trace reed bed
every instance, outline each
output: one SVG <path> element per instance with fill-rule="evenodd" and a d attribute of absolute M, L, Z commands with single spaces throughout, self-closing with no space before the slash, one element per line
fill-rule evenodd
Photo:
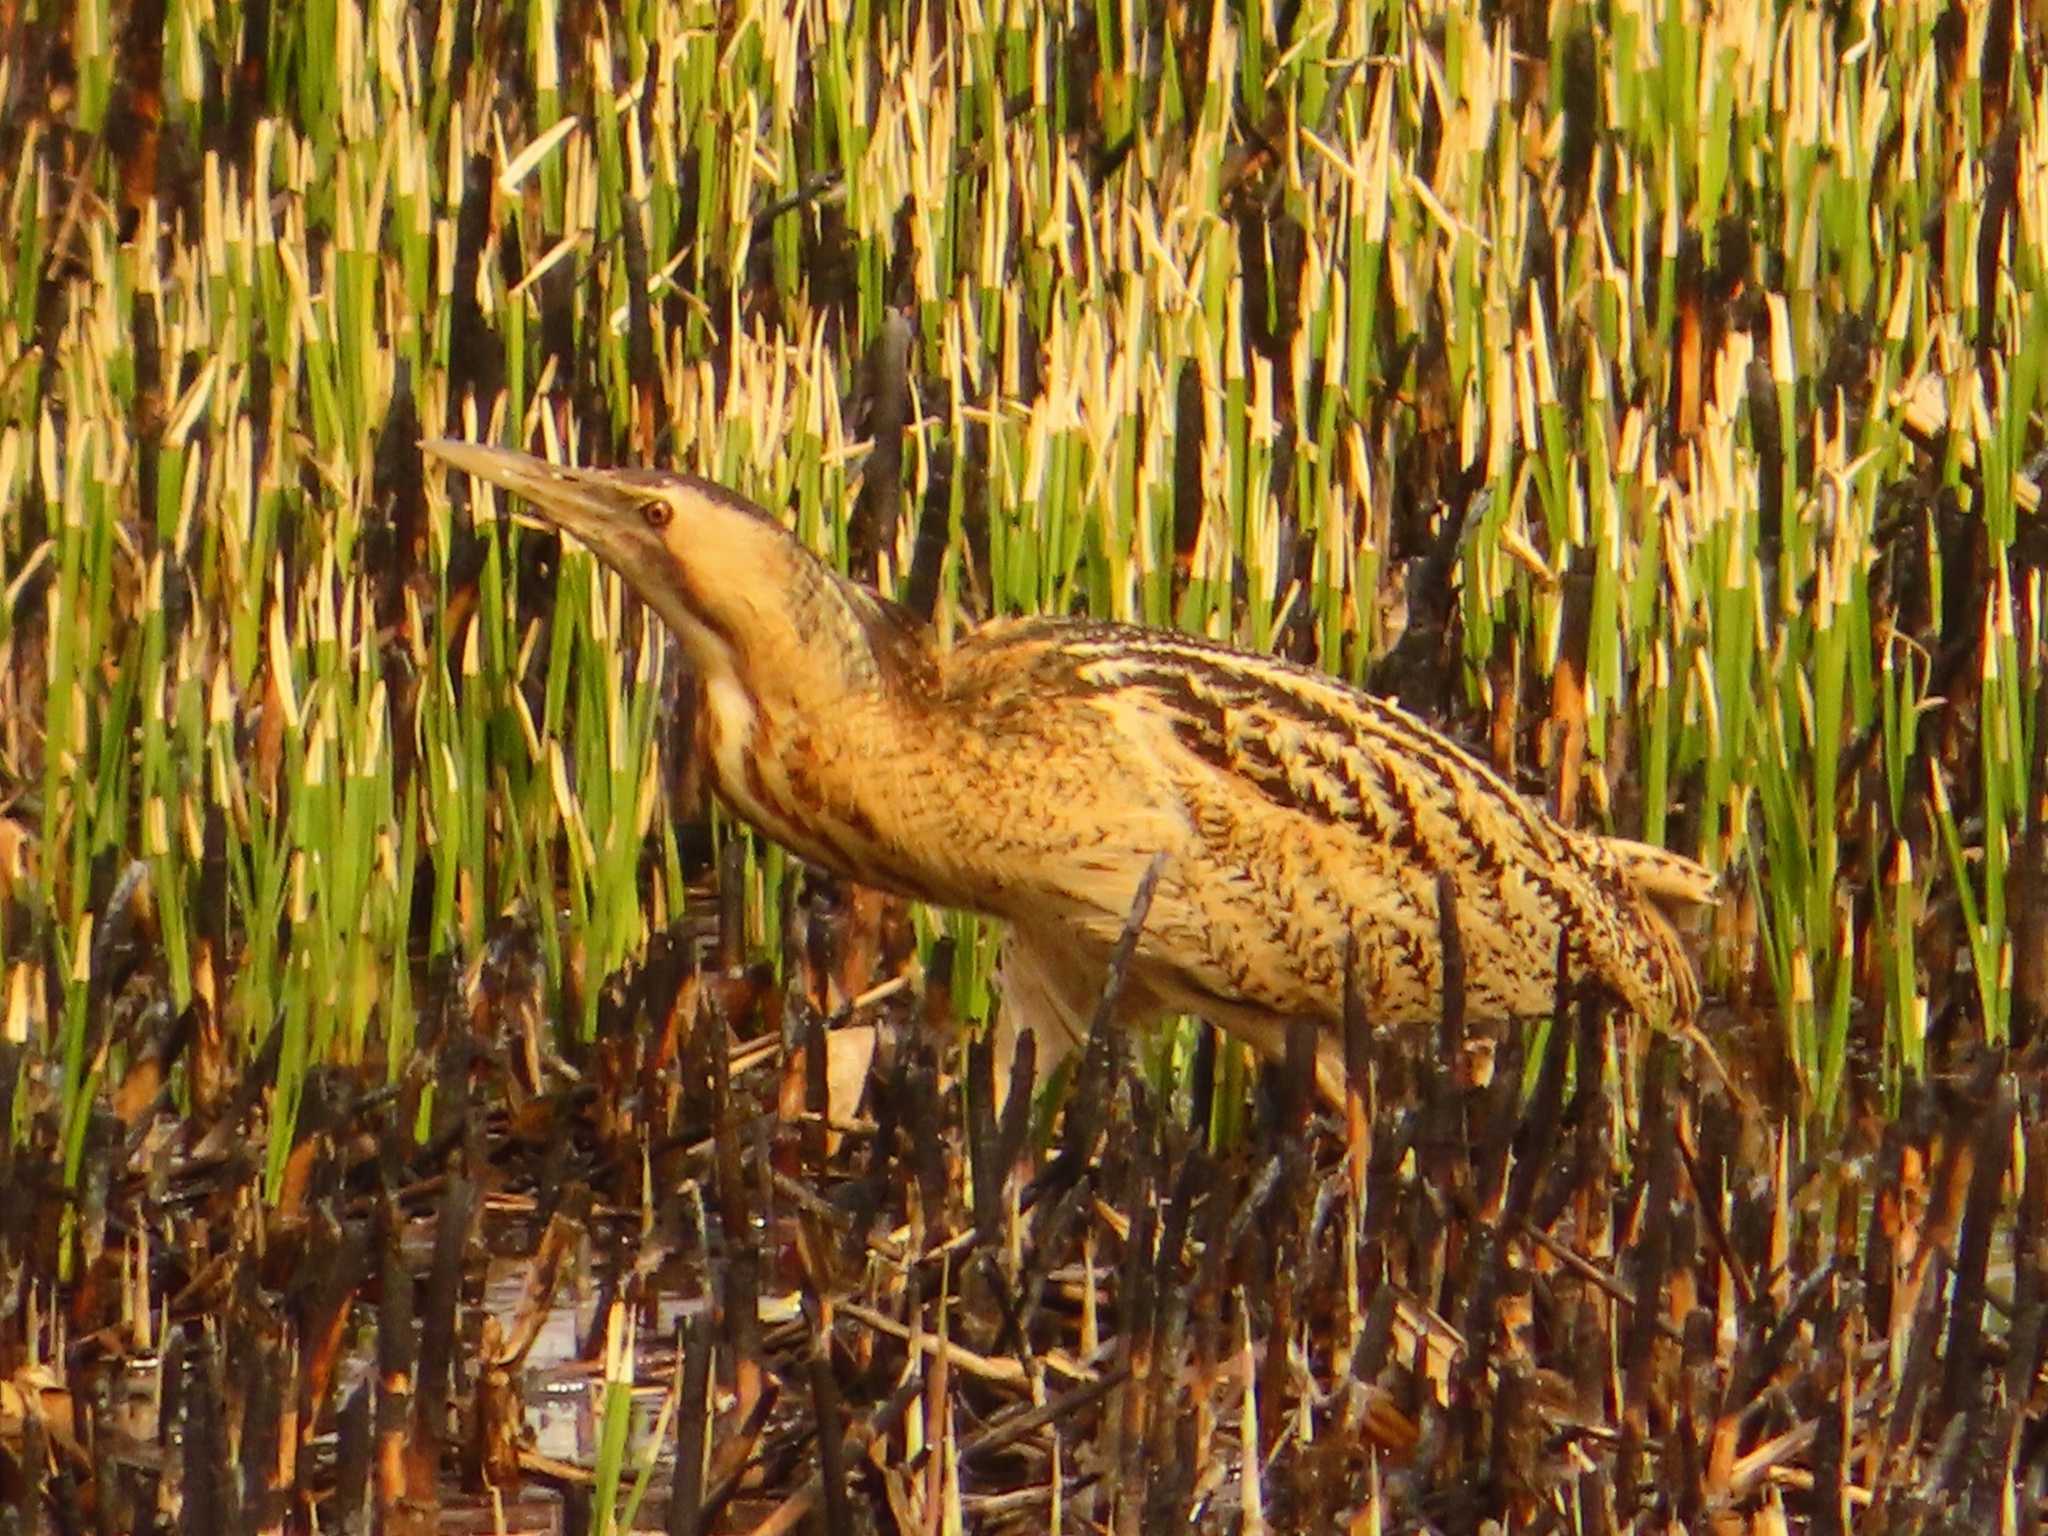
<path fill-rule="evenodd" d="M 1746 6 L 1040 5 L 354 4 L 30 3 L 0 8 L 0 1330 L 0 1491 L 28 1531 L 156 1510 L 194 1530 L 306 1525 L 323 1506 L 425 1522 L 541 1478 L 572 1522 L 797 1520 L 1065 1528 L 1586 1527 L 2030 1528 L 2040 1517 L 2040 1027 L 2048 1011 L 2048 829 L 2042 824 L 2044 51 L 2038 5 Z M 659 625 L 589 560 L 422 468 L 416 440 L 443 433 L 708 474 L 772 507 L 827 557 L 955 631 L 997 612 L 1076 611 L 1182 627 L 1293 656 L 1390 694 L 1471 741 L 1562 817 L 1697 853 L 1729 890 L 1698 944 L 1723 1071 L 1596 1014 L 1485 1041 L 1360 1039 L 1366 1118 L 1320 1126 L 1194 1024 L 1088 1069 L 1057 1128 L 995 1122 L 965 1044 L 993 1005 L 983 925 L 838 888 L 715 814 L 693 762 L 690 684 Z M 596 1288 L 577 1317 L 600 1427 L 582 1463 L 532 1465 L 514 1327 L 553 1306 L 552 1265 Z M 487 1248 L 538 1243 L 527 1303 L 480 1304 Z"/>

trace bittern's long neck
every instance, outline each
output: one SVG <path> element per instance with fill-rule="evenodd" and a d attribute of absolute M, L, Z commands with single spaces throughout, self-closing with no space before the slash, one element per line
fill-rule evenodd
<path fill-rule="evenodd" d="M 700 593 L 665 618 L 681 638 L 698 672 L 702 743 L 715 788 L 735 810 L 770 836 L 816 863 L 852 875 L 876 873 L 877 829 L 865 803 L 936 687 L 936 665 L 931 632 L 910 614 L 822 565 L 791 541 L 775 580 L 750 582 L 743 601 L 702 602 Z"/>
<path fill-rule="evenodd" d="M 922 891 L 930 885 L 891 830 L 886 793 L 890 775 L 923 738 L 918 721 L 930 718 L 938 668 L 930 631 L 896 606 L 830 570 L 761 507 L 721 486 L 688 474 L 636 468 L 588 469 L 483 445 L 445 440 L 423 445 L 450 466 L 513 493 L 620 573 L 678 637 L 700 681 L 702 738 L 715 788 L 741 815 L 798 853 L 845 873 Z"/>

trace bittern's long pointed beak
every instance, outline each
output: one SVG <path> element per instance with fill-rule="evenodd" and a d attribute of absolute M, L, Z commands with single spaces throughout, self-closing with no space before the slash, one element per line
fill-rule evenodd
<path fill-rule="evenodd" d="M 648 471 L 594 470 L 556 464 L 519 452 L 453 439 L 423 440 L 422 450 L 453 468 L 522 498 L 543 521 L 575 536 L 607 559 L 631 558 L 631 545 L 646 533 L 640 519 L 633 515 L 649 498 Z"/>

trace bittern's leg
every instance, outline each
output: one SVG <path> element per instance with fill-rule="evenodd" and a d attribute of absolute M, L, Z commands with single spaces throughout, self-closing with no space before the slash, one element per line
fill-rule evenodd
<path fill-rule="evenodd" d="M 1084 1047 L 1106 978 L 1107 959 L 1076 943 L 1072 934 L 1062 928 L 1043 931 L 1013 924 L 1005 935 L 997 971 L 1002 1005 L 997 1021 L 995 1040 L 997 1077 L 1007 1082 L 1020 1032 L 1028 1030 L 1036 1039 L 1036 1076 L 1040 1084 L 1067 1056 Z M 1149 1019 L 1162 1011 L 1158 1002 L 1135 978 L 1128 977 L 1116 1011 L 1116 1023 L 1124 1025 Z"/>
<path fill-rule="evenodd" d="M 1288 1021 L 1279 1015 L 1246 1009 L 1221 1009 L 1212 1007 L 1200 1010 L 1214 1024 L 1233 1037 L 1243 1041 L 1268 1062 L 1279 1063 L 1286 1058 Z M 1318 1029 L 1315 1075 L 1317 1091 L 1329 1106 L 1341 1110 L 1345 1102 L 1345 1070 L 1343 1040 L 1338 1032 L 1325 1024 Z"/>
<path fill-rule="evenodd" d="M 1019 1030 L 1029 1029 L 1036 1037 L 1037 1071 L 1040 1082 L 1069 1054 L 1083 1047 L 1101 995 L 1107 969 L 1107 958 L 1077 945 L 1066 930 L 1037 931 L 1013 925 L 1005 938 L 997 974 L 1004 1002 L 995 1033 L 998 1080 L 1007 1083 Z M 1287 1020 L 1266 1011 L 1190 1000 L 1185 1010 L 1202 1016 L 1267 1059 L 1280 1062 L 1286 1054 Z M 1144 1025 L 1180 1007 L 1140 976 L 1128 974 L 1114 1017 L 1119 1026 Z M 1318 1091 L 1327 1103 L 1340 1110 L 1344 1103 L 1344 1062 L 1341 1036 L 1325 1026 L 1319 1033 L 1315 1074 Z"/>

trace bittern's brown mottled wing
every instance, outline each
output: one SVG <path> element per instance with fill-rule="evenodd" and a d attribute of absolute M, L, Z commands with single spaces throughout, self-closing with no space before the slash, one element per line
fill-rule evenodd
<path fill-rule="evenodd" d="M 999 719 L 1005 708 L 1065 716 L 1069 734 L 1103 733 L 1100 742 L 1074 741 L 1074 756 L 1146 781 L 1102 785 L 1099 803 L 1178 808 L 1178 816 L 1140 818 L 1129 827 L 1133 848 L 1101 848 L 1100 865 L 1124 873 L 1162 846 L 1171 857 L 1153 908 L 1151 956 L 1172 966 L 1149 977 L 1154 990 L 1191 1009 L 1229 1000 L 1285 1015 L 1330 1016 L 1341 993 L 1347 941 L 1355 936 L 1362 986 L 1375 1024 L 1433 1021 L 1443 1006 L 1438 877 L 1447 873 L 1457 893 L 1468 1008 L 1476 1018 L 1537 1014 L 1552 1006 L 1558 933 L 1566 932 L 1577 975 L 1598 979 L 1647 1018 L 1685 1022 L 1698 1003 L 1691 963 L 1643 887 L 1672 898 L 1711 893 L 1711 877 L 1687 859 L 1563 829 L 1472 756 L 1394 707 L 1321 674 L 1168 632 L 1032 619 L 980 630 L 948 657 L 949 692 L 977 692 L 983 719 Z M 1084 928 L 1112 934 L 1128 891 L 1072 878 L 1065 893 Z M 1099 898 L 1103 911 L 1091 920 L 1081 911 Z"/>

